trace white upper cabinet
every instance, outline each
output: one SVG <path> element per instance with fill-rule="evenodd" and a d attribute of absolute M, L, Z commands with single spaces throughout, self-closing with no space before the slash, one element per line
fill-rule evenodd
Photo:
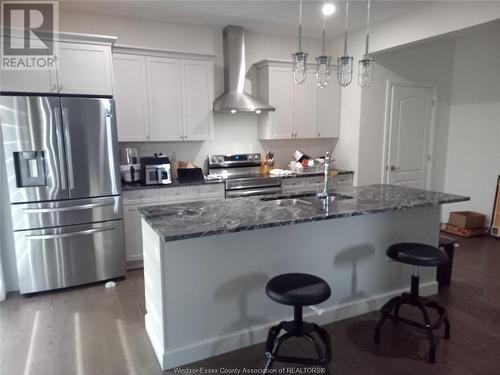
<path fill-rule="evenodd" d="M 92 36 L 81 34 L 67 34 L 61 33 L 59 37 L 58 50 L 58 70 L 1 70 L 0 75 L 0 90 L 6 92 L 17 92 L 39 94 L 53 93 L 92 95 L 104 95 L 109 96 L 113 95 L 113 77 L 111 61 L 111 46 L 117 38 L 109 37 Z"/>
<path fill-rule="evenodd" d="M 265 112 L 259 115 L 259 139 L 315 138 L 339 137 L 340 107 L 340 88 L 333 80 L 328 87 L 321 88 L 316 85 L 315 70 L 313 64 L 308 69 L 306 81 L 300 85 L 294 85 L 290 62 L 273 60 L 265 60 L 256 64 L 258 71 L 258 94 L 260 99 L 266 101 L 277 109 L 271 112 Z"/>
<path fill-rule="evenodd" d="M 317 136 L 317 132 L 316 128 L 318 109 L 318 87 L 316 83 L 315 74 L 314 70 L 308 70 L 306 73 L 306 81 L 300 85 L 296 86 L 294 83 L 294 104 L 293 108 L 294 118 L 294 138 L 313 138 Z"/>
<path fill-rule="evenodd" d="M 293 90 L 293 83 L 291 73 L 289 69 L 282 67 L 271 67 L 267 73 L 266 71 L 269 82 L 268 98 L 264 101 L 277 108 L 293 108 L 294 99 Z M 263 134 L 261 138 L 270 139 L 280 139 L 293 137 L 293 111 L 271 111 L 259 116 L 259 123 L 265 117 L 267 117 L 268 127 L 262 127 L 266 134 Z M 259 80 L 259 90 L 261 88 Z"/>
<path fill-rule="evenodd" d="M 334 75 L 327 86 L 323 88 L 318 88 L 318 110 L 317 127 L 318 137 L 325 138 L 332 137 L 334 138 L 339 137 L 340 125 L 341 95 L 341 88 L 337 83 Z"/>
<path fill-rule="evenodd" d="M 0 91 L 7 92 L 43 93 L 52 93 L 57 92 L 57 75 L 55 71 L 45 70 L 0 70 Z"/>
<path fill-rule="evenodd" d="M 118 132 L 120 141 L 197 141 L 213 139 L 213 133 L 214 68 L 212 56 L 174 53 L 144 50 L 125 47 L 116 47 L 113 56 L 115 71 L 115 87 L 117 104 Z M 134 87 L 139 87 L 142 93 L 126 98 L 126 94 Z M 122 62 L 124 56 L 135 57 L 134 62 Z M 134 113 L 136 117 L 130 116 L 126 119 L 120 120 L 130 113 Z M 126 107 L 123 116 L 120 111 L 122 107 Z M 122 68 L 122 72 L 117 68 L 122 65 L 129 65 Z M 146 82 L 146 87 L 141 86 L 141 82 Z M 123 96 L 121 92 L 123 87 Z"/>
<path fill-rule="evenodd" d="M 144 56 L 133 55 L 129 54 L 113 54 L 114 84 L 114 96 L 116 105 L 118 128 L 118 140 L 122 142 L 133 141 L 148 141 L 148 136 L 149 123 L 148 116 L 148 100 L 147 89 L 146 60 Z"/>
<path fill-rule="evenodd" d="M 111 57 L 111 46 L 62 42 L 58 44 L 60 57 L 59 59 L 58 76 L 59 92 L 66 94 L 109 95 L 113 95 L 113 81 Z"/>
<path fill-rule="evenodd" d="M 146 57 L 147 65 L 149 112 L 150 123 L 149 136 L 149 140 L 154 141 L 174 141 L 183 139 L 182 108 L 182 95 L 181 64 L 179 60 L 167 58 L 153 57 Z"/>
<path fill-rule="evenodd" d="M 213 77 L 213 65 L 205 61 L 191 61 L 187 60 L 182 62 L 183 70 L 183 91 L 184 137 L 188 140 L 207 140 L 213 138 L 213 116 L 212 112 L 214 96 Z"/>

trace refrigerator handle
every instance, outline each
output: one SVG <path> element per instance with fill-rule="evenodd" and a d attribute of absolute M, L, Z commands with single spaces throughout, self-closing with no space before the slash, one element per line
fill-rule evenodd
<path fill-rule="evenodd" d="M 74 189 L 74 176 L 73 163 L 72 154 L 71 141 L 69 132 L 68 113 L 68 108 L 62 108 L 62 114 L 64 126 L 64 136 L 66 147 L 67 159 L 68 173 L 68 177 L 69 189 L 72 190 Z"/>
<path fill-rule="evenodd" d="M 68 238 L 78 236 L 90 235 L 101 232 L 113 230 L 115 229 L 114 226 L 104 226 L 106 227 L 88 229 L 79 231 L 69 232 L 55 234 L 35 235 L 25 235 L 25 239 L 30 240 L 43 240 L 63 238 Z"/>
<path fill-rule="evenodd" d="M 65 191 L 67 187 L 66 182 L 67 178 L 66 171 L 64 151 L 62 139 L 63 139 L 62 129 L 62 125 L 60 119 L 60 107 L 54 107 L 54 113 L 53 113 L 55 121 L 58 152 L 60 170 L 61 180 L 61 188 Z"/>

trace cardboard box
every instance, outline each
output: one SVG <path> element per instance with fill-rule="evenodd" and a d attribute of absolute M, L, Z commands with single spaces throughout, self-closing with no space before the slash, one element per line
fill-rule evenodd
<path fill-rule="evenodd" d="M 470 237 L 481 236 L 487 234 L 487 229 L 485 228 L 474 228 L 476 229 L 463 228 L 448 224 L 443 223 L 442 225 L 441 223 L 441 231 L 455 235 L 463 237 Z"/>
<path fill-rule="evenodd" d="M 480 228 L 484 228 L 486 219 L 485 215 L 478 213 L 470 211 L 463 211 L 459 212 L 451 212 L 449 216 L 449 224 L 462 228 L 473 229 Z"/>

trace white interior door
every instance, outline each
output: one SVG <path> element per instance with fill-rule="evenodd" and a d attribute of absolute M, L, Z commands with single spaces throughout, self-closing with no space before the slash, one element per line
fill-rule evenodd
<path fill-rule="evenodd" d="M 386 172 L 387 183 L 417 188 L 428 188 L 428 173 L 430 166 L 430 144 L 433 115 L 433 105 L 434 91 L 432 87 L 397 85 L 391 85 L 389 92 L 388 135 Z"/>

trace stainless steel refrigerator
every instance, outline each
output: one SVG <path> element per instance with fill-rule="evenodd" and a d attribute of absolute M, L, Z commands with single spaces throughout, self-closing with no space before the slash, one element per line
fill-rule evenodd
<path fill-rule="evenodd" d="M 21 293 L 30 293 L 76 285 L 119 277 L 125 275 L 125 256 L 123 238 L 122 206 L 114 103 L 113 99 L 74 97 L 44 96 L 0 96 L 0 119 L 14 234 L 17 269 Z"/>

